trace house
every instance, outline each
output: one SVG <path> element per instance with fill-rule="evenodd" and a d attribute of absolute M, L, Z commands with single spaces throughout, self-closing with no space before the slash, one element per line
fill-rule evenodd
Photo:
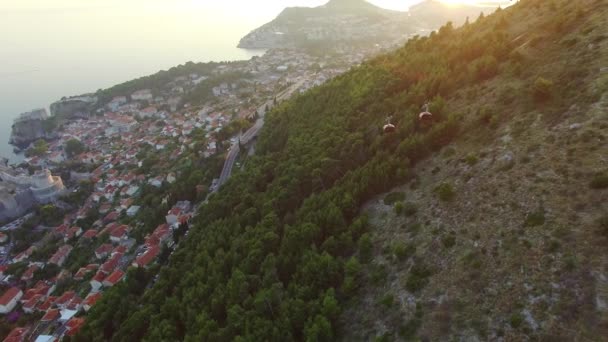
<path fill-rule="evenodd" d="M 172 225 L 177 224 L 178 220 L 178 218 L 181 214 L 182 213 L 180 208 L 175 207 L 170 210 L 169 211 L 166 217 L 166 223 L 170 225 Z"/>
<path fill-rule="evenodd" d="M 148 249 L 132 263 L 133 268 L 134 267 L 146 267 L 157 257 L 160 252 L 160 248 L 157 246 L 155 246 Z"/>
<path fill-rule="evenodd" d="M 108 275 L 115 270 L 119 263 L 123 255 L 122 253 L 113 253 L 109 259 L 103 264 L 101 265 L 100 270 L 102 272 L 107 275 Z"/>
<path fill-rule="evenodd" d="M 110 232 L 110 239 L 112 242 L 119 243 L 119 242 L 128 238 L 128 235 L 129 227 L 125 225 L 122 225 L 117 227 Z"/>
<path fill-rule="evenodd" d="M 81 267 L 74 276 L 74 280 L 80 281 L 84 279 L 86 275 L 98 269 L 100 265 L 96 264 L 90 264 L 85 267 Z"/>
<path fill-rule="evenodd" d="M 86 320 L 82 317 L 74 317 L 66 323 L 66 329 L 67 327 L 66 335 L 70 336 L 74 336 L 81 328 L 84 324 Z"/>
<path fill-rule="evenodd" d="M 48 311 L 54 304 L 57 298 L 58 297 L 50 296 L 45 300 L 45 301 L 36 308 L 37 311 L 44 312 Z"/>
<path fill-rule="evenodd" d="M 67 291 L 58 298 L 57 299 L 55 303 L 60 309 L 64 309 L 67 308 L 68 304 L 76 297 L 76 293 L 73 291 Z"/>
<path fill-rule="evenodd" d="M 91 292 L 98 292 L 100 288 L 101 288 L 103 284 L 102 283 L 106 276 L 103 272 L 99 271 L 98 271 L 92 279 L 90 280 Z"/>
<path fill-rule="evenodd" d="M 32 298 L 22 305 L 22 310 L 26 313 L 33 313 L 39 303 L 43 298 L 43 296 L 39 294 L 37 294 L 32 297 Z"/>
<path fill-rule="evenodd" d="M 107 224 L 108 223 L 116 221 L 119 218 L 120 214 L 119 212 L 114 211 L 109 213 L 104 217 L 103 222 Z"/>
<path fill-rule="evenodd" d="M 104 287 L 109 287 L 113 286 L 119 282 L 124 276 L 124 272 L 123 272 L 119 269 L 117 269 L 105 279 L 102 283 Z"/>
<path fill-rule="evenodd" d="M 40 267 L 36 264 L 32 264 L 22 275 L 21 280 L 25 282 L 28 282 L 32 280 L 36 271 L 40 269 Z"/>
<path fill-rule="evenodd" d="M 145 244 L 149 247 L 157 246 L 167 241 L 171 236 L 171 231 L 168 224 L 162 224 L 157 227 L 153 233 L 145 238 Z"/>
<path fill-rule="evenodd" d="M 16 328 L 15 328 L 7 335 L 3 341 L 4 342 L 21 342 L 25 341 L 27 336 L 29 332 L 29 328 L 26 328 L 18 327 Z"/>
<path fill-rule="evenodd" d="M 37 248 L 34 246 L 30 246 L 28 249 L 20 253 L 16 256 L 13 259 L 14 264 L 15 263 L 24 261 L 28 259 L 35 250 Z"/>
<path fill-rule="evenodd" d="M 62 245 L 57 251 L 49 260 L 48 262 L 52 264 L 55 264 L 61 267 L 66 260 L 73 248 L 72 246 L 68 245 Z"/>
<path fill-rule="evenodd" d="M 94 306 L 98 300 L 100 300 L 102 296 L 102 292 L 93 292 L 95 293 L 90 293 L 85 299 L 83 303 L 83 306 L 84 310 L 88 312 L 90 308 Z"/>
<path fill-rule="evenodd" d="M 47 311 L 45 315 L 40 319 L 40 322 L 52 322 L 58 319 L 61 315 L 59 310 L 57 309 L 52 309 L 48 311 Z"/>
<path fill-rule="evenodd" d="M 131 99 L 135 101 L 149 101 L 153 99 L 153 95 L 150 89 L 143 89 L 135 92 L 131 94 Z"/>
<path fill-rule="evenodd" d="M 5 314 L 11 312 L 15 307 L 23 295 L 22 290 L 16 287 L 12 287 L 5 292 L 0 299 L 0 314 Z"/>
<path fill-rule="evenodd" d="M 67 242 L 71 239 L 79 236 L 83 233 L 82 228 L 78 227 L 74 227 L 70 228 L 64 238 L 64 242 Z"/>
<path fill-rule="evenodd" d="M 112 208 L 112 204 L 110 203 L 105 203 L 101 205 L 99 209 L 99 213 L 103 215 L 107 214 Z"/>
<path fill-rule="evenodd" d="M 76 297 L 72 299 L 66 307 L 66 310 L 74 311 L 78 311 L 81 309 L 83 300 L 80 297 L 76 296 Z"/>
<path fill-rule="evenodd" d="M 111 252 L 113 248 L 111 244 L 110 244 L 107 243 L 102 245 L 95 250 L 95 255 L 97 259 L 102 259 L 108 256 L 110 252 Z"/>
<path fill-rule="evenodd" d="M 134 217 L 139 211 L 141 207 L 139 206 L 131 206 L 127 211 L 127 216 L 132 217 Z"/>
<path fill-rule="evenodd" d="M 93 229 L 88 229 L 82 236 L 82 238 L 85 239 L 90 240 L 96 237 L 97 235 L 97 231 Z"/>
<path fill-rule="evenodd" d="M 2 243 L 2 244 L 8 241 L 8 235 L 2 232 L 0 232 L 0 243 Z"/>
<path fill-rule="evenodd" d="M 33 341 L 36 342 L 57 342 L 60 340 L 54 336 L 50 335 L 40 335 Z"/>

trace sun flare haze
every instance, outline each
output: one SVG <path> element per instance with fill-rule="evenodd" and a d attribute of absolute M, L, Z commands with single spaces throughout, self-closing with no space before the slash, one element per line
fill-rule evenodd
<path fill-rule="evenodd" d="M 0 342 L 190 341 L 606 341 L 608 327 L 608 0 L 0 0 Z"/>

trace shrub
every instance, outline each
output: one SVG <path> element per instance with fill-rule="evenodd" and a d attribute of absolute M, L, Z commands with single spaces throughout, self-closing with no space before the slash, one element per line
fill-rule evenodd
<path fill-rule="evenodd" d="M 405 285 L 406 289 L 411 292 L 417 292 L 423 288 L 428 284 L 428 278 L 431 274 L 431 272 L 426 266 L 419 262 L 417 262 L 411 269 Z"/>
<path fill-rule="evenodd" d="M 435 192 L 438 196 L 440 200 L 445 201 L 449 201 L 453 200 L 455 196 L 455 192 L 451 184 L 447 183 L 442 183 L 434 189 Z"/>
<path fill-rule="evenodd" d="M 359 243 L 359 251 L 362 262 L 368 262 L 372 257 L 373 246 L 370 235 L 369 233 L 366 233 L 360 238 Z"/>
<path fill-rule="evenodd" d="M 402 261 L 406 260 L 416 252 L 416 247 L 412 244 L 406 244 L 402 242 L 396 242 L 392 247 L 392 252 L 398 260 Z"/>
<path fill-rule="evenodd" d="M 552 95 L 554 85 L 552 81 L 546 79 L 539 76 L 534 83 L 532 90 L 532 94 L 536 102 L 544 102 L 550 99 Z"/>
<path fill-rule="evenodd" d="M 533 227 L 543 225 L 545 222 L 545 211 L 543 207 L 540 207 L 537 211 L 530 213 L 527 214 L 524 224 L 524 227 Z"/>
<path fill-rule="evenodd" d="M 417 212 L 417 207 L 414 203 L 410 202 L 407 202 L 403 203 L 403 214 L 406 216 L 412 216 L 416 214 Z"/>
<path fill-rule="evenodd" d="M 608 188 L 608 172 L 602 172 L 604 173 L 599 173 L 595 175 L 589 184 L 590 188 L 595 189 L 603 189 Z"/>
<path fill-rule="evenodd" d="M 392 205 L 396 203 L 396 202 L 403 201 L 405 198 L 405 193 L 403 192 L 392 192 L 385 196 L 384 200 L 384 204 L 387 205 Z"/>
<path fill-rule="evenodd" d="M 390 293 L 386 293 L 380 300 L 380 304 L 381 304 L 387 308 L 389 308 L 393 306 L 394 300 L 394 296 Z"/>
<path fill-rule="evenodd" d="M 454 246 L 456 241 L 455 237 L 451 234 L 442 239 L 442 243 L 444 247 L 448 249 Z"/>
<path fill-rule="evenodd" d="M 473 166 L 473 165 L 477 164 L 478 160 L 478 157 L 473 154 L 470 154 L 465 157 L 465 161 L 469 166 Z"/>
<path fill-rule="evenodd" d="M 394 208 L 397 215 L 401 215 L 402 214 L 404 209 L 404 205 L 403 202 L 400 201 L 396 203 Z"/>
<path fill-rule="evenodd" d="M 510 320 L 510 325 L 515 329 L 519 328 L 522 325 L 523 321 L 524 320 L 522 315 L 518 313 L 515 313 L 511 315 Z"/>

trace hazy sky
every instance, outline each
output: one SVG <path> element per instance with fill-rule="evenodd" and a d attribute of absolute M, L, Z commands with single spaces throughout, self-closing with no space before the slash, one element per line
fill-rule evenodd
<path fill-rule="evenodd" d="M 220 9 L 229 9 L 235 12 L 252 14 L 263 13 L 268 13 L 269 9 L 276 10 L 291 6 L 317 6 L 325 3 L 329 0 L 224 0 L 220 1 L 214 0 L 83 0 L 2 0 L 0 4 L 0 10 L 34 10 L 41 10 L 92 7 L 140 7 L 147 10 L 153 9 L 168 10 L 184 10 L 188 11 L 213 8 Z M 398 10 L 405 10 L 410 6 L 422 0 L 370 0 L 368 1 L 382 7 Z M 467 3 L 471 4 L 490 3 L 504 3 L 509 1 L 503 0 L 440 0 L 447 3 Z"/>

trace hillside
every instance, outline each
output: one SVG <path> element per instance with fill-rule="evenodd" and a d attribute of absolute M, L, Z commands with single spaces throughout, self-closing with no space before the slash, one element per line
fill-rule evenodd
<path fill-rule="evenodd" d="M 392 54 L 376 58 L 331 81 L 281 105 L 268 114 L 254 156 L 242 161 L 244 165 L 199 211 L 190 232 L 153 284 L 141 273 L 130 273 L 126 282 L 114 286 L 91 311 L 77 341 L 176 341 L 257 341 L 414 340 L 601 340 L 608 332 L 608 271 L 606 267 L 608 180 L 606 133 L 608 126 L 608 4 L 601 0 L 525 0 L 457 30 L 447 24 L 430 37 L 414 39 Z M 420 106 L 428 99 L 436 121 L 430 128 L 418 125 Z M 382 135 L 381 126 L 390 113 L 398 129 L 394 134 Z"/>
<path fill-rule="evenodd" d="M 408 36 L 422 32 L 429 32 L 439 27 L 449 20 L 459 25 L 464 22 L 467 17 L 476 18 L 482 11 L 488 13 L 494 9 L 490 7 L 481 7 L 465 6 L 451 7 L 434 0 L 428 0 L 414 6 L 407 12 L 402 12 L 383 9 L 363 0 L 331 0 L 325 5 L 312 8 L 302 7 L 287 8 L 272 21 L 254 30 L 240 40 L 239 47 L 248 48 L 323 47 L 327 49 L 337 44 L 346 46 L 354 44 L 360 45 L 389 44 L 402 41 Z"/>

